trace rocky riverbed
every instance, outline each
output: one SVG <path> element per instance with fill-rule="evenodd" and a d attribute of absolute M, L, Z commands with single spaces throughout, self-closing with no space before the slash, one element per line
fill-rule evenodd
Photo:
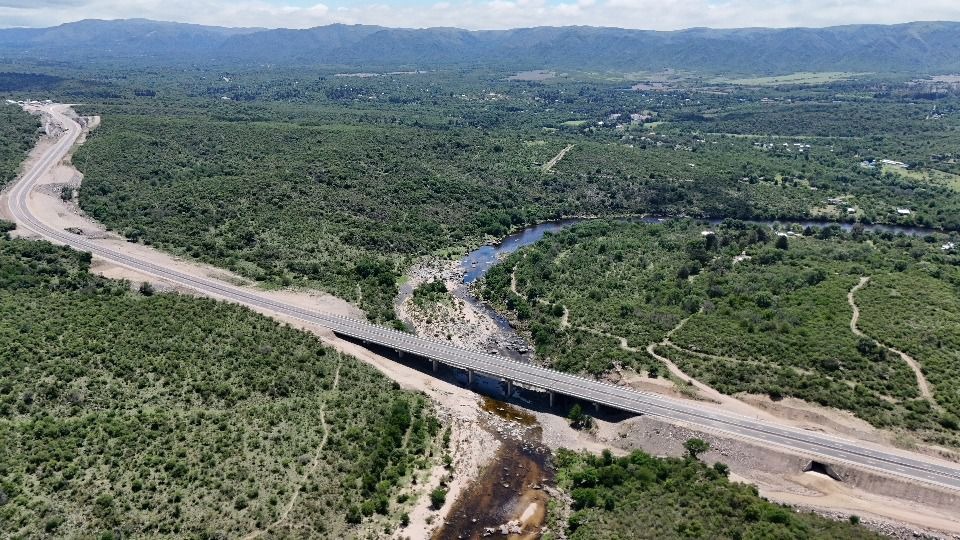
<path fill-rule="evenodd" d="M 486 429 L 495 434 L 501 445 L 495 457 L 472 486 L 458 499 L 441 527 L 432 535 L 435 540 L 444 539 L 507 538 L 511 540 L 531 540 L 541 537 L 546 518 L 547 504 L 550 498 L 547 489 L 553 478 L 549 463 L 550 451 L 540 443 L 542 430 L 534 415 L 488 397 L 484 397 L 482 408 L 485 412 L 482 421 Z"/>
<path fill-rule="evenodd" d="M 460 261 L 452 260 L 430 259 L 411 268 L 395 302 L 395 307 L 399 318 L 419 335 L 449 341 L 457 345 L 472 349 L 505 356 L 529 363 L 533 358 L 533 350 L 524 338 L 516 334 L 506 320 L 472 296 L 468 285 L 463 282 L 467 271 Z M 449 297 L 440 302 L 426 304 L 415 301 L 413 293 L 418 286 L 432 282 L 443 282 L 446 286 Z"/>

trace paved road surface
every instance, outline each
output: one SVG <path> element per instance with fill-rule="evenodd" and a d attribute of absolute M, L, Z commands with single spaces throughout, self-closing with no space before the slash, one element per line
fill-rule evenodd
<path fill-rule="evenodd" d="M 217 280 L 200 278 L 160 266 L 103 246 L 77 235 L 52 228 L 39 221 L 28 208 L 28 195 L 38 179 L 68 153 L 81 132 L 80 125 L 63 115 L 63 106 L 45 106 L 45 110 L 61 122 L 67 130 L 58 141 L 11 189 L 8 205 L 19 226 L 35 232 L 49 240 L 89 252 L 110 262 L 190 288 L 207 295 L 266 310 L 329 328 L 336 333 L 442 362 L 447 365 L 506 380 L 527 387 L 547 390 L 639 414 L 645 414 L 745 439 L 755 439 L 818 457 L 829 464 L 841 463 L 884 471 L 898 476 L 960 491 L 960 467 L 917 455 L 878 450 L 853 441 L 728 413 L 714 405 L 691 402 L 633 390 L 461 348 L 445 343 L 377 326 L 364 321 L 302 309 Z"/>

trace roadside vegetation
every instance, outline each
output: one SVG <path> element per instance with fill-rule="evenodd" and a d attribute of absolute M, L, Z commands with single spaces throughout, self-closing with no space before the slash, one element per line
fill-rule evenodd
<path fill-rule="evenodd" d="M 957 304 L 960 293 L 960 260 L 955 250 L 942 249 L 952 240 L 948 235 L 913 237 L 829 227 L 772 229 L 767 226 L 729 220 L 714 226 L 693 221 L 674 220 L 659 224 L 601 221 L 585 223 L 547 236 L 538 243 L 515 252 L 490 271 L 478 288 L 479 295 L 511 316 L 534 343 L 539 360 L 561 370 L 601 375 L 621 365 L 652 376 L 663 375 L 667 368 L 645 351 L 648 345 L 692 376 L 724 393 L 766 394 L 774 399 L 789 396 L 850 411 L 879 427 L 911 429 L 932 442 L 960 445 L 957 356 Z M 932 388 L 933 402 L 921 396 L 914 371 L 899 356 L 871 340 L 858 337 L 850 329 L 852 310 L 846 296 L 862 277 L 870 277 L 869 285 L 854 296 L 864 307 L 860 325 L 870 338 L 913 354 Z"/>
<path fill-rule="evenodd" d="M 394 528 L 401 519 L 412 473 L 429 466 L 440 427 L 426 398 L 403 391 L 369 366 L 322 346 L 315 337 L 230 304 L 172 294 L 132 292 L 129 284 L 89 275 L 90 256 L 38 241 L 0 239 L 0 398 L 0 526 L 8 537 L 239 537 L 267 527 L 272 535 L 341 538 Z"/>
<path fill-rule="evenodd" d="M 0 139 L 3 143 L 0 147 L 0 187 L 4 187 L 15 178 L 22 162 L 38 138 L 38 129 L 40 125 L 38 118 L 25 112 L 17 105 L 0 104 Z"/>
<path fill-rule="evenodd" d="M 559 524 L 568 539 L 575 540 L 598 540 L 628 538 L 672 539 L 677 538 L 749 539 L 756 538 L 803 539 L 871 539 L 879 536 L 851 522 L 838 522 L 769 502 L 759 496 L 755 487 L 727 480 L 727 467 L 719 462 L 711 467 L 697 460 L 694 451 L 686 459 L 656 458 L 639 451 L 624 457 L 614 457 L 609 453 L 598 456 L 561 449 L 555 457 L 557 487 L 572 497 L 571 513 L 566 523 Z"/>

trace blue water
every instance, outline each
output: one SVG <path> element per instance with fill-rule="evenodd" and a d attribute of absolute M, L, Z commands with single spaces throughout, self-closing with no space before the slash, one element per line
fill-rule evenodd
<path fill-rule="evenodd" d="M 589 219 L 571 218 L 534 225 L 504 238 L 499 244 L 483 246 L 471 252 L 462 260 L 461 265 L 466 270 L 463 283 L 470 284 L 481 278 L 504 257 L 523 247 L 530 245 L 540 240 L 547 232 L 556 232 Z M 761 224 L 776 227 L 782 227 L 798 225 L 802 227 L 823 227 L 838 225 L 844 230 L 850 231 L 854 224 L 808 220 L 790 221 L 791 220 L 777 221 L 743 220 L 747 223 Z M 888 225 L 864 225 L 864 230 L 874 232 L 886 232 L 916 236 L 928 234 L 936 231 L 919 227 L 911 227 Z M 660 223 L 669 218 L 644 216 L 624 219 L 631 222 Z M 723 219 L 709 219 L 708 222 L 714 225 L 721 223 Z"/>
<path fill-rule="evenodd" d="M 502 258 L 520 248 L 537 242 L 548 232 L 556 232 L 582 221 L 578 219 L 568 219 L 564 220 L 543 223 L 532 226 L 505 238 L 499 244 L 483 246 L 469 253 L 460 264 L 467 270 L 463 282 L 469 284 L 480 278 Z"/>

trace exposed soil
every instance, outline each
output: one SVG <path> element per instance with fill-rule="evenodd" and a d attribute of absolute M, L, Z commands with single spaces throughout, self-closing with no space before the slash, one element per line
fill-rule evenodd
<path fill-rule="evenodd" d="M 951 491 L 917 485 L 884 475 L 841 466 L 834 466 L 844 480 L 840 483 L 823 475 L 802 472 L 811 459 L 788 450 L 730 438 L 725 435 L 662 422 L 650 417 L 638 417 L 619 422 L 597 421 L 596 436 L 598 440 L 624 450 L 641 449 L 654 455 L 678 457 L 684 454 L 683 443 L 691 437 L 701 438 L 710 444 L 711 450 L 700 458 L 707 463 L 722 462 L 730 466 L 732 479 L 757 485 L 762 496 L 774 501 L 821 513 L 830 518 L 845 519 L 851 514 L 861 516 L 864 524 L 880 532 L 900 538 L 913 538 L 914 531 L 932 538 L 949 538 L 953 535 L 960 535 L 960 515 L 955 510 L 960 507 L 960 495 Z"/>
<path fill-rule="evenodd" d="M 571 144 L 561 150 L 558 154 L 545 164 L 541 167 L 543 172 L 547 172 L 551 171 L 556 164 L 560 162 L 567 153 L 573 149 L 575 145 Z"/>

